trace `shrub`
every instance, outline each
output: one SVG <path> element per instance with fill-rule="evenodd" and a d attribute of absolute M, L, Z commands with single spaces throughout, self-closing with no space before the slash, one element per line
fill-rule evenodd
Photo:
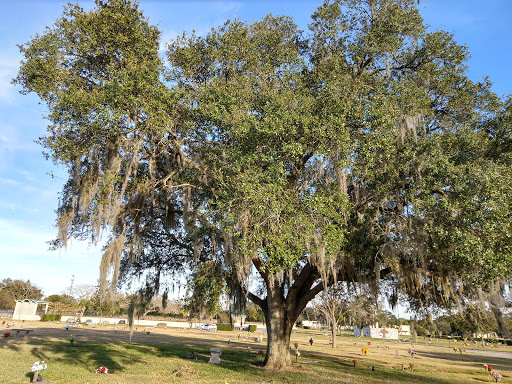
<path fill-rule="evenodd" d="M 220 331 L 231 331 L 233 330 L 233 326 L 231 324 L 227 323 L 220 323 L 218 324 L 217 325 L 217 330 Z"/>
<path fill-rule="evenodd" d="M 58 314 L 45 314 L 41 316 L 41 321 L 60 321 L 62 315 Z"/>
<path fill-rule="evenodd" d="M 250 325 L 249 326 L 248 331 L 251 332 L 256 332 L 257 328 L 257 326 L 252 324 Z"/>

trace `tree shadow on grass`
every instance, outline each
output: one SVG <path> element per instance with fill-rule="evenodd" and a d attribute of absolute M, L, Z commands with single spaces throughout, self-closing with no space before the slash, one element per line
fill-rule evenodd
<path fill-rule="evenodd" d="M 90 329 L 75 329 L 76 342 L 72 347 L 67 339 L 72 334 L 59 329 L 47 330 L 24 340 L 31 347 L 30 351 L 36 360 L 52 360 L 81 366 L 90 372 L 101 366 L 109 367 L 109 373 L 122 372 L 124 368 L 135 361 L 156 358 L 174 358 L 178 364 L 195 366 L 198 370 L 211 372 L 220 375 L 230 371 L 237 377 L 255 380 L 301 383 L 324 382 L 326 377 L 333 377 L 332 382 L 356 381 L 361 382 L 399 382 L 414 383 L 451 384 L 450 380 L 432 376 L 432 372 L 414 372 L 390 369 L 389 364 L 379 361 L 378 357 L 364 360 L 359 357 L 353 357 L 360 362 L 354 368 L 351 360 L 354 354 L 348 351 L 344 357 L 316 350 L 306 352 L 295 366 L 299 370 L 281 371 L 269 371 L 256 365 L 262 360 L 257 351 L 266 349 L 266 345 L 247 342 L 235 342 L 228 344 L 226 340 L 219 340 L 219 336 L 204 336 L 191 331 L 176 335 L 154 333 L 147 335 L 140 332 L 129 343 L 127 332 L 121 334 L 110 331 Z M 503 366 L 511 367 L 511 360 L 497 357 L 468 354 L 456 357 L 457 362 L 483 369 L 481 361 L 499 367 Z M 221 364 L 217 366 L 210 364 L 206 367 L 212 347 L 222 348 Z M 427 357 L 454 361 L 454 353 L 430 352 Z M 16 343 L 5 342 L 0 344 L 0 348 L 20 349 Z M 196 359 L 188 359 L 193 351 Z M 370 369 L 373 364 L 375 371 Z"/>
<path fill-rule="evenodd" d="M 464 353 L 461 355 L 454 352 L 443 352 L 435 351 L 428 354 L 424 353 L 418 353 L 419 356 L 423 356 L 435 359 L 439 359 L 449 361 L 455 361 L 459 364 L 463 364 L 465 365 L 474 367 L 478 369 L 483 369 L 483 364 L 492 365 L 492 366 L 500 369 L 504 368 L 508 370 L 512 370 L 512 361 L 510 358 L 487 355 L 482 355 L 475 353 Z"/>
<path fill-rule="evenodd" d="M 131 357 L 121 350 L 110 344 L 88 343 L 83 343 L 73 346 L 68 343 L 60 341 L 43 343 L 36 343 L 30 352 L 37 360 L 41 360 L 58 362 L 71 363 L 75 365 L 81 366 L 88 371 L 94 371 L 101 366 L 107 366 L 110 373 L 123 371 L 123 367 L 132 362 Z"/>
<path fill-rule="evenodd" d="M 270 371 L 260 367 L 262 359 L 256 352 L 259 348 L 253 348 L 249 351 L 242 347 L 230 349 L 223 348 L 220 368 L 229 370 L 238 373 L 242 376 L 249 373 L 252 380 L 258 378 L 262 380 L 281 380 L 295 383 L 312 382 L 316 380 L 320 383 L 325 381 L 325 377 L 334 377 L 341 378 L 345 377 L 348 382 L 356 379 L 362 382 L 369 382 L 376 381 L 413 383 L 452 384 L 452 381 L 435 378 L 423 372 L 414 372 L 398 370 L 391 370 L 383 365 L 370 361 L 363 362 L 355 368 L 348 360 L 320 352 L 310 353 L 317 360 L 315 364 L 308 364 L 304 361 L 300 361 L 289 371 Z M 152 355 L 160 357 L 177 357 L 182 359 L 185 365 L 190 360 L 185 357 L 193 351 L 197 358 L 196 362 L 205 363 L 209 360 L 210 355 L 208 346 L 196 343 L 177 346 L 151 345 Z M 140 351 L 142 345 L 126 345 L 125 348 Z M 304 371 L 307 371 L 307 378 L 304 377 Z M 369 369 L 374 365 L 375 371 Z"/>
<path fill-rule="evenodd" d="M 8 338 L 1 338 L 0 341 L 0 349 L 10 349 L 17 352 L 18 351 L 21 349 L 14 343 L 12 342 L 16 340 L 17 339 L 10 337 L 6 337 Z"/>

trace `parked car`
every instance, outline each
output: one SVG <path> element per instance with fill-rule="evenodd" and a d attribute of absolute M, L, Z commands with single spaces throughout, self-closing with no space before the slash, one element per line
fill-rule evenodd
<path fill-rule="evenodd" d="M 118 324 L 121 325 L 126 325 L 126 320 L 119 320 Z"/>
<path fill-rule="evenodd" d="M 72 318 L 68 318 L 66 321 L 66 323 L 76 323 L 77 321 L 76 319 Z"/>
<path fill-rule="evenodd" d="M 198 325 L 196 328 L 201 330 L 214 331 L 216 332 L 217 330 L 217 325 L 215 324 L 208 323 L 206 324 Z"/>

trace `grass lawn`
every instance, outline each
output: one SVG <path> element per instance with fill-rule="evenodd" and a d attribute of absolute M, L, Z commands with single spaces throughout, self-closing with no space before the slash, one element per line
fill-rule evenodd
<path fill-rule="evenodd" d="M 415 344 L 373 339 L 370 346 L 367 340 L 348 336 L 338 337 L 338 347 L 334 349 L 328 344 L 329 337 L 318 332 L 296 331 L 292 337 L 292 347 L 296 341 L 299 345 L 300 356 L 292 371 L 269 371 L 257 366 L 261 358 L 257 353 L 259 349 L 265 349 L 266 338 L 262 343 L 255 342 L 253 337 L 238 340 L 237 331 L 213 333 L 195 330 L 171 329 L 160 328 L 147 335 L 139 328 L 129 343 L 127 330 L 115 331 L 112 326 L 94 328 L 86 326 L 66 331 L 63 324 L 51 324 L 39 322 L 25 322 L 22 327 L 34 329 L 29 337 L 17 338 L 0 338 L 0 384 L 29 383 L 32 375 L 31 366 L 35 361 L 44 360 L 49 367 L 41 373 L 44 379 L 54 384 L 113 383 L 138 383 L 143 384 L 176 383 L 302 383 L 312 384 L 333 383 L 427 383 L 438 384 L 461 383 L 495 383 L 494 379 L 483 369 L 483 364 L 489 364 L 504 376 L 500 383 L 512 383 L 512 347 L 504 346 L 471 349 L 461 355 L 448 348 L 447 341 L 429 344 L 424 341 Z M 211 346 L 222 348 L 221 365 L 208 364 Z M 106 366 L 110 372 L 106 375 L 93 373 L 99 366 Z M 361 352 L 363 347 L 369 348 L 369 355 L 363 356 Z M 72 333 L 76 339 L 73 347 L 68 340 Z M 412 359 L 408 353 L 410 347 L 417 353 Z M 312 335 L 314 339 L 313 347 L 309 345 L 308 339 Z M 1 335 L 10 329 L 0 326 Z M 186 358 L 193 352 L 197 359 Z M 355 368 L 352 360 L 357 360 Z"/>

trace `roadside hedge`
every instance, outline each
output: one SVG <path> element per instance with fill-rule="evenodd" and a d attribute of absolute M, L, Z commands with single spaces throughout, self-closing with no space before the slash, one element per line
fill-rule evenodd
<path fill-rule="evenodd" d="M 233 326 L 231 324 L 227 323 L 225 324 L 217 324 L 217 330 L 220 331 L 231 331 L 233 330 Z"/>
<path fill-rule="evenodd" d="M 45 314 L 41 316 L 41 321 L 60 321 L 62 315 L 58 314 Z"/>

